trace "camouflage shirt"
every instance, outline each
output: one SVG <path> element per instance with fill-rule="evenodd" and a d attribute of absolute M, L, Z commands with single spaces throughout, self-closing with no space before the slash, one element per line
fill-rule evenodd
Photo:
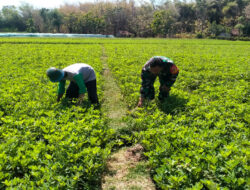
<path fill-rule="evenodd" d="M 151 99 L 154 97 L 154 89 L 153 85 L 155 80 L 157 76 L 151 73 L 150 71 L 150 67 L 153 66 L 159 66 L 163 67 L 163 69 L 158 76 L 159 76 L 160 86 L 166 85 L 169 89 L 173 85 L 177 78 L 179 71 L 178 67 L 176 66 L 172 60 L 166 57 L 160 56 L 154 56 L 148 61 L 147 62 L 142 69 L 141 77 L 142 81 L 142 84 L 140 92 L 142 97 L 147 98 L 147 97 Z"/>

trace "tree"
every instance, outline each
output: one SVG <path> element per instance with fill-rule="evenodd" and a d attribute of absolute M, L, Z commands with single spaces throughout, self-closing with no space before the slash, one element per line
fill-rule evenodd
<path fill-rule="evenodd" d="M 34 25 L 36 32 L 46 32 L 43 20 L 42 16 L 41 18 L 40 10 L 33 10 L 32 13 L 32 18 L 34 22 Z"/>
<path fill-rule="evenodd" d="M 244 19 L 245 17 L 244 23 L 243 34 L 247 35 L 248 37 L 250 34 L 250 4 L 249 4 L 245 7 L 244 12 Z"/>
<path fill-rule="evenodd" d="M 239 30 L 240 35 L 241 35 L 243 30 L 245 26 L 243 24 L 239 23 L 234 27 Z"/>
<path fill-rule="evenodd" d="M 173 26 L 175 21 L 175 19 L 171 13 L 170 11 L 160 10 L 155 12 L 153 18 L 154 18 L 152 23 L 151 26 L 155 34 L 158 35 L 164 36 L 167 35 L 171 36 L 172 32 L 174 28 Z"/>
<path fill-rule="evenodd" d="M 22 4 L 19 8 L 19 11 L 22 18 L 23 19 L 26 21 L 27 20 L 31 18 L 32 18 L 32 13 L 34 10 L 33 6 L 30 5 L 26 3 Z"/>
<path fill-rule="evenodd" d="M 52 31 L 60 32 L 60 27 L 63 22 L 62 21 L 62 14 L 56 9 L 52 9 L 54 10 L 50 10 L 49 14 L 48 12 L 48 17 L 50 21 L 50 27 Z"/>
<path fill-rule="evenodd" d="M 237 16 L 238 10 L 238 5 L 235 1 L 233 2 L 226 3 L 228 4 L 224 7 L 222 11 L 223 13 L 227 18 L 232 18 L 230 17 L 235 18 Z"/>
<path fill-rule="evenodd" d="M 238 10 L 239 12 L 238 8 L 238 4 L 234 1 L 233 2 L 229 2 L 223 7 L 222 11 L 224 15 L 223 24 L 224 25 L 228 27 L 231 27 L 233 29 L 236 24 L 237 24 L 237 20 Z"/>
<path fill-rule="evenodd" d="M 132 33 L 136 36 L 141 37 L 146 37 L 154 35 L 151 27 L 151 24 L 153 20 L 153 16 L 154 10 L 151 4 L 145 4 L 138 8 L 137 7 L 136 12 L 129 23 L 129 27 Z"/>
<path fill-rule="evenodd" d="M 4 22 L 3 17 L 1 11 L 0 14 L 0 29 L 3 28 L 4 24 Z"/>
<path fill-rule="evenodd" d="M 197 23 L 201 23 L 199 24 L 201 25 L 200 30 L 201 33 L 202 35 L 205 29 L 207 17 L 207 4 L 206 0 L 196 0 L 196 11 L 197 19 Z"/>
<path fill-rule="evenodd" d="M 32 32 L 30 33 L 36 32 L 36 28 L 35 27 L 33 18 L 29 18 L 26 23 L 26 28 L 27 26 L 26 31 L 28 32 Z"/>
<path fill-rule="evenodd" d="M 244 11 L 244 15 L 246 18 L 246 19 L 250 20 L 250 3 L 245 7 Z"/>
<path fill-rule="evenodd" d="M 213 23 L 209 25 L 208 30 L 208 34 L 212 36 L 217 36 L 222 33 L 226 32 L 225 28 L 221 25 L 216 23 L 216 21 L 213 21 Z"/>
<path fill-rule="evenodd" d="M 22 19 L 26 26 L 26 31 L 29 32 L 35 32 L 37 31 L 35 25 L 33 17 L 33 14 L 32 14 L 34 10 L 34 8 L 30 5 L 26 3 L 22 4 L 19 8 L 20 16 L 21 14 Z"/>
<path fill-rule="evenodd" d="M 18 11 L 15 6 L 4 6 L 2 9 L 2 15 L 3 27 L 6 28 L 8 29 L 6 30 L 11 30 L 24 31 L 25 29 L 25 25 Z"/>
<path fill-rule="evenodd" d="M 223 17 L 222 8 L 222 1 L 220 0 L 211 0 L 207 2 L 207 16 L 210 23 L 216 22 L 216 24 L 220 24 L 221 21 Z"/>
<path fill-rule="evenodd" d="M 171 36 L 180 33 L 198 33 L 202 36 L 209 35 L 216 35 L 225 29 L 228 33 L 234 29 L 244 35 L 249 35 L 250 31 L 250 7 L 249 0 L 158 0 L 152 0 L 148 2 L 141 1 L 139 5 L 132 0 L 118 0 L 110 2 L 98 1 L 91 3 L 80 3 L 76 5 L 65 4 L 58 9 L 36 9 L 26 3 L 17 8 L 13 6 L 4 6 L 0 12 L 0 27 L 1 31 L 17 31 L 40 32 L 58 32 L 81 33 L 99 33 L 116 35 L 120 33 L 124 34 L 128 34 L 132 36 L 145 37 L 153 36 L 157 35 L 162 36 Z"/>
<path fill-rule="evenodd" d="M 103 18 L 100 18 L 94 15 L 90 12 L 80 17 L 80 27 L 81 33 L 102 33 L 104 30 L 105 23 Z"/>
<path fill-rule="evenodd" d="M 115 35 L 117 34 L 119 30 L 127 30 L 128 22 L 128 17 L 127 17 L 125 9 L 122 7 L 115 7 L 113 8 L 109 8 L 106 12 L 104 17 L 106 22 L 106 30 L 111 31 L 109 30 L 113 30 L 113 35 Z"/>
<path fill-rule="evenodd" d="M 43 32 L 49 32 L 49 18 L 48 13 L 49 15 L 49 9 L 43 8 L 39 10 L 40 14 L 40 15 L 43 21 Z"/>
<path fill-rule="evenodd" d="M 61 13 L 56 9 L 52 9 L 52 10 L 44 8 L 43 7 L 40 11 L 40 15 L 42 18 L 44 25 L 44 30 L 48 32 L 58 32 L 60 31 L 60 27 L 63 21 L 63 18 Z"/>
<path fill-rule="evenodd" d="M 178 19 L 179 24 L 180 22 L 181 33 L 184 32 L 194 32 L 194 24 L 196 17 L 195 9 L 194 4 L 179 3 L 177 4 L 178 14 L 179 12 Z"/>
<path fill-rule="evenodd" d="M 73 33 L 77 33 L 78 31 L 78 15 L 74 13 L 70 13 L 69 15 L 64 16 L 64 24 L 65 24 L 68 31 L 66 32 Z"/>
<path fill-rule="evenodd" d="M 247 5 L 249 2 L 249 0 L 235 0 L 235 2 L 236 2 L 238 6 L 238 12 L 239 10 L 238 15 L 238 16 L 242 15 L 244 11 L 244 9 Z"/>

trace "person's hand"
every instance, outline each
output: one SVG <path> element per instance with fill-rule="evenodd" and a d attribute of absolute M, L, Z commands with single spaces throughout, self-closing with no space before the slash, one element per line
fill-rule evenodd
<path fill-rule="evenodd" d="M 140 97 L 139 101 L 137 106 L 140 107 L 144 106 L 143 105 L 144 98 Z"/>
<path fill-rule="evenodd" d="M 81 105 L 83 101 L 85 94 L 80 94 L 78 100 L 78 105 Z"/>

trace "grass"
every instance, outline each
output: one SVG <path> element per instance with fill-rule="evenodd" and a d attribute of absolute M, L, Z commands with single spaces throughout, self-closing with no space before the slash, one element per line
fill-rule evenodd
<path fill-rule="evenodd" d="M 106 58 L 105 52 L 103 49 L 103 54 L 102 59 L 104 70 L 103 74 L 104 78 L 104 85 L 103 89 L 104 93 L 104 101 L 102 105 L 103 111 L 103 112 L 107 114 L 107 115 L 110 120 L 109 125 L 110 123 L 110 127 L 116 130 L 117 129 L 125 127 L 126 125 L 122 120 L 122 119 L 126 114 L 127 110 L 126 105 L 125 105 L 119 88 L 115 82 L 114 78 L 113 78 L 111 73 L 106 62 L 107 56 Z"/>
<path fill-rule="evenodd" d="M 112 155 L 107 164 L 108 171 L 106 173 L 103 177 L 102 189 L 107 190 L 113 190 L 117 189 L 122 190 L 137 190 L 146 189 L 151 190 L 155 189 L 154 185 L 150 179 L 148 171 L 146 162 L 140 162 L 137 160 L 131 160 L 127 155 L 128 148 L 124 147 Z M 107 64 L 107 58 L 103 47 L 103 54 L 101 59 L 103 64 L 104 69 L 103 73 L 104 83 L 103 89 L 104 95 L 104 101 L 102 105 L 102 109 L 109 119 L 109 126 L 115 130 L 116 130 L 117 134 L 122 134 L 123 128 L 126 134 L 130 133 L 126 130 L 128 127 L 127 123 L 123 119 L 127 112 L 127 107 L 123 99 L 120 89 L 116 83 L 111 73 Z"/>
<path fill-rule="evenodd" d="M 134 167 L 130 168 L 129 167 L 129 172 L 127 176 L 128 179 L 133 179 L 143 176 L 148 176 L 148 166 L 147 162 L 142 162 L 144 161 L 140 162 Z"/>

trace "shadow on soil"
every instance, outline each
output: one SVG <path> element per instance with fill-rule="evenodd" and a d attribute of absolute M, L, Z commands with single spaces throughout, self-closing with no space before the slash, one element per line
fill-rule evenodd
<path fill-rule="evenodd" d="M 188 99 L 183 98 L 177 95 L 170 95 L 169 97 L 162 102 L 156 99 L 155 98 L 155 103 L 150 101 L 145 104 L 143 108 L 136 108 L 129 114 L 124 117 L 124 121 L 127 125 L 124 127 L 117 129 L 115 134 L 117 139 L 123 143 L 114 148 L 120 148 L 124 146 L 130 146 L 137 142 L 138 140 L 135 134 L 146 130 L 150 124 L 151 120 L 146 118 L 148 115 L 150 119 L 150 116 L 154 115 L 155 109 L 159 109 L 160 110 L 166 114 L 176 115 L 182 113 L 180 112 L 185 112 Z"/>
<path fill-rule="evenodd" d="M 186 105 L 188 101 L 188 99 L 185 99 L 179 96 L 175 95 L 171 95 L 162 102 L 161 101 L 157 101 L 157 105 L 160 110 L 167 114 L 178 114 L 180 112 L 185 111 Z"/>
<path fill-rule="evenodd" d="M 71 108 L 73 106 L 77 106 L 77 105 L 82 107 L 83 108 L 88 109 L 92 107 L 96 110 L 100 110 L 101 106 L 101 104 L 91 104 L 91 102 L 87 100 L 84 100 L 81 105 L 78 105 L 77 100 L 77 99 L 70 100 L 67 98 L 63 98 L 61 101 L 59 106 L 57 107 L 60 109 Z"/>

